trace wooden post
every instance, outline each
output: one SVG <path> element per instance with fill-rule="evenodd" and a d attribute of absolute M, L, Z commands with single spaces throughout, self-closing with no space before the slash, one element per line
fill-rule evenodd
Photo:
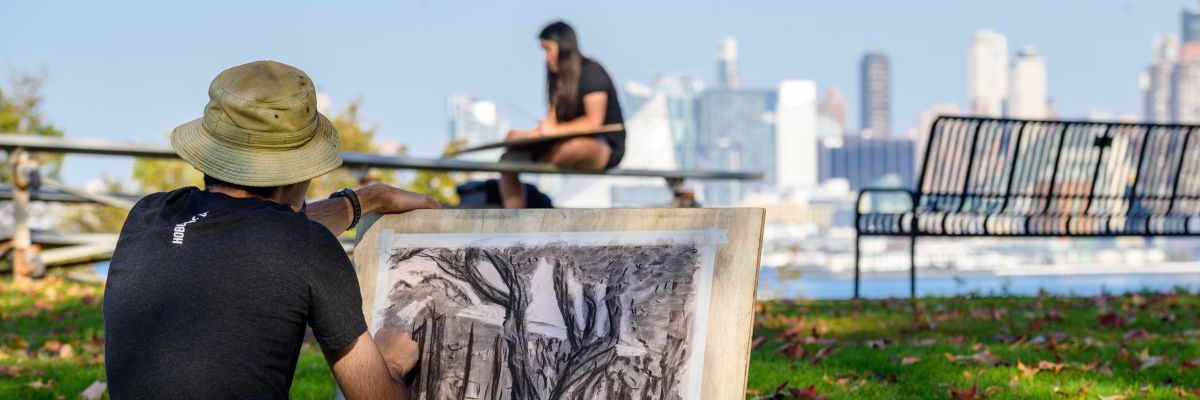
<path fill-rule="evenodd" d="M 37 255 L 36 249 L 32 248 L 28 206 L 30 202 L 29 181 L 24 164 L 29 162 L 27 154 L 23 149 L 17 148 L 10 153 L 13 167 L 12 171 L 13 187 L 14 221 L 12 243 L 13 250 L 11 260 L 13 271 L 13 281 L 17 283 L 30 282 L 34 269 L 34 264 Z"/>

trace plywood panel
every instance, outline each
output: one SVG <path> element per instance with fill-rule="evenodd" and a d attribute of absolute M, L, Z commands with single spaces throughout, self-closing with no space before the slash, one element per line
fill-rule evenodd
<path fill-rule="evenodd" d="M 363 295 L 364 312 L 369 325 L 373 326 L 376 280 L 383 249 L 378 242 L 386 231 L 402 234 L 490 233 L 509 234 L 552 232 L 644 232 L 724 230 L 725 241 L 717 246 L 704 346 L 702 399 L 731 399 L 744 397 L 754 315 L 753 311 L 765 211 L 757 208 L 724 208 L 719 209 L 581 209 L 519 210 L 421 210 L 398 215 L 385 216 L 372 224 L 363 236 L 353 255 Z"/>

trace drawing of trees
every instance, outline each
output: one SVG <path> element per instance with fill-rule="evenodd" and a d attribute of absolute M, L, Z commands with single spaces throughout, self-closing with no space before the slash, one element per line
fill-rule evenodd
<path fill-rule="evenodd" d="M 447 326 L 446 314 L 473 304 L 477 301 L 501 307 L 504 313 L 498 335 L 493 327 L 481 341 L 495 336 L 490 377 L 489 398 L 501 398 L 502 374 L 508 374 L 508 399 L 643 398 L 677 399 L 687 352 L 693 311 L 688 308 L 694 294 L 693 278 L 698 257 L 694 246 L 678 244 L 626 246 L 581 246 L 557 243 L 535 247 L 525 246 L 449 249 L 445 248 L 401 249 L 388 259 L 392 268 L 413 257 L 432 261 L 436 269 L 422 269 L 415 283 L 398 282 L 389 295 L 393 305 L 410 303 L 415 299 L 430 299 L 420 318 L 425 321 L 414 335 L 423 346 L 424 353 L 420 387 L 426 398 L 466 398 L 472 375 L 470 359 L 479 333 L 474 323 L 455 332 L 465 343 L 467 361 L 461 371 L 445 371 L 452 377 L 444 379 L 440 362 Z M 530 333 L 527 326 L 534 272 L 541 266 L 550 269 L 554 305 L 562 319 L 565 339 Z M 618 345 L 641 349 L 632 351 L 635 356 L 619 356 Z M 398 326 L 394 313 L 385 316 L 385 325 Z"/>

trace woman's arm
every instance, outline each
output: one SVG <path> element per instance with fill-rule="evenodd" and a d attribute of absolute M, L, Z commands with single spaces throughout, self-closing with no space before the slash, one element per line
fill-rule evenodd
<path fill-rule="evenodd" d="M 561 123 L 557 122 L 552 107 L 548 119 L 544 120 L 539 129 L 542 135 L 552 135 L 561 133 L 585 131 L 590 130 L 597 129 L 603 126 L 606 116 L 608 98 L 606 92 L 600 91 L 584 94 L 583 101 L 584 115 L 569 121 Z"/>

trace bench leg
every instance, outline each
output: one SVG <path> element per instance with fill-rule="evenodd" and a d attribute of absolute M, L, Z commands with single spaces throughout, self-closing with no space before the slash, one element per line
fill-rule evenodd
<path fill-rule="evenodd" d="M 853 291 L 853 299 L 860 299 L 860 263 L 861 257 L 860 250 L 861 234 L 856 232 L 856 235 L 854 245 L 854 268 Z"/>
<path fill-rule="evenodd" d="M 916 283 L 916 267 L 915 258 L 917 243 L 917 237 L 913 234 L 910 238 L 910 298 L 914 304 L 914 307 L 917 298 Z"/>

